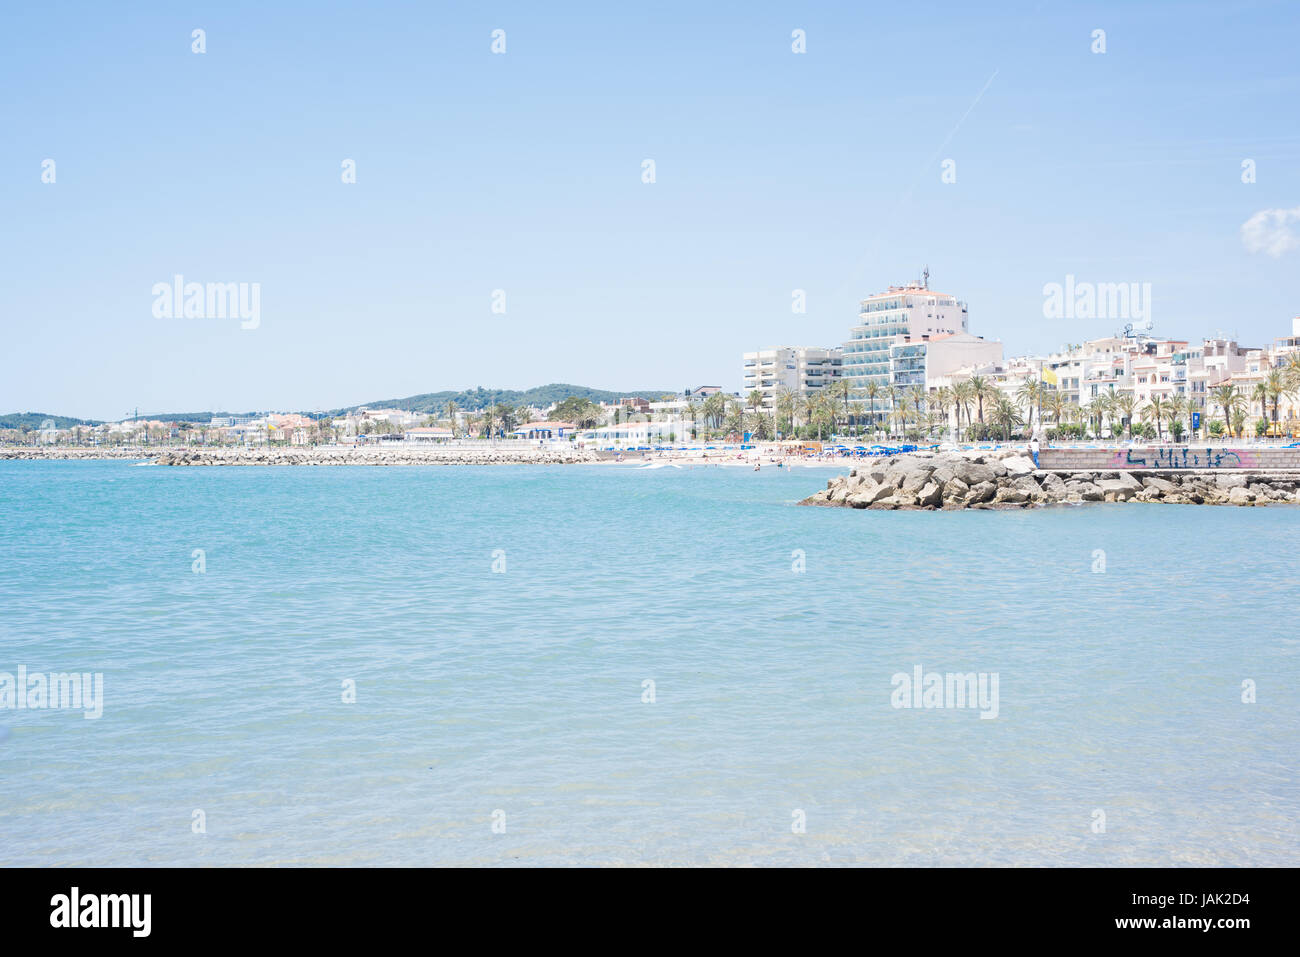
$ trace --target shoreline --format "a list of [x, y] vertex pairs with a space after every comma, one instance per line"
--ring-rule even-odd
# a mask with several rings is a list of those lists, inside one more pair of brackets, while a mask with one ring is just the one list
[[0, 460], [47, 461], [127, 460], [165, 466], [204, 467], [305, 466], [537, 465], [601, 465], [637, 468], [687, 467], [798, 468], [803, 467], [847, 469], [858, 460], [837, 456], [810, 456], [784, 455], [763, 448], [741, 451], [737, 449], [648, 451], [619, 453], [601, 450], [545, 447], [517, 448], [446, 446], [427, 447], [319, 446], [300, 448], [209, 448], [181, 447], [158, 449], [139, 447], [94, 448], [90, 447], [28, 447], [0, 448]]

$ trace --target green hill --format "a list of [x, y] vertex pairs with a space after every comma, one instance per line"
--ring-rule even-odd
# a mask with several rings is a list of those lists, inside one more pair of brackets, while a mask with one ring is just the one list
[[443, 413], [449, 400], [454, 401], [460, 410], [476, 411], [498, 403], [534, 406], [544, 408], [574, 395], [595, 402], [611, 402], [622, 398], [635, 397], [657, 400], [666, 394], [675, 394], [675, 390], [665, 389], [617, 392], [561, 383], [553, 383], [522, 391], [515, 390], [478, 388], [464, 391], [447, 391], [409, 396], [404, 398], [384, 399], [332, 410], [327, 415], [341, 415], [364, 406], [375, 408], [394, 408], [420, 413]]
[[64, 429], [77, 425], [93, 426], [101, 424], [98, 420], [81, 419], [44, 413], [28, 412], [0, 415], [0, 429], [30, 429], [34, 430], [49, 427]]

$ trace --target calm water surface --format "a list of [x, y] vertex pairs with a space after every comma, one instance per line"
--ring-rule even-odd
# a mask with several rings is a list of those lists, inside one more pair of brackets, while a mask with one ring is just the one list
[[[1300, 864], [1300, 634], [1297, 630], [1300, 510], [1114, 505], [1013, 512], [889, 513], [793, 507], [835, 472], [590, 467], [154, 468], [119, 462], [0, 462], [0, 671], [104, 673], [104, 716], [86, 721], [78, 711], [0, 710], [0, 865], [489, 864]], [[924, 670], [999, 674], [999, 715], [891, 707], [892, 675]], [[1242, 681], [1256, 682], [1257, 702], [1242, 703]], [[806, 816], [806, 834], [791, 833], [796, 809]], [[344, 681], [356, 682], [356, 703], [343, 703]], [[194, 549], [205, 551], [206, 571], [192, 571]], [[203, 811], [207, 833], [193, 833], [195, 810]]]

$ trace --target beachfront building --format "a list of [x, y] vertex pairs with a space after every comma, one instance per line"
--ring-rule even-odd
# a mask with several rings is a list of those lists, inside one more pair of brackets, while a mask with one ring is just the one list
[[889, 386], [905, 391], [917, 386], [930, 392], [932, 381], [936, 383], [959, 369], [997, 364], [1003, 359], [1003, 346], [999, 340], [989, 340], [966, 333], [946, 333], [935, 336], [925, 335], [915, 338], [909, 335], [899, 337], [889, 346]]
[[454, 436], [452, 429], [444, 427], [428, 426], [420, 426], [404, 430], [403, 437], [405, 441], [422, 444], [444, 443], [450, 441]]
[[[887, 387], [892, 384], [894, 371], [891, 367], [891, 349], [896, 343], [928, 341], [942, 335], [968, 334], [968, 314], [966, 304], [949, 295], [928, 289], [928, 271], [925, 280], [889, 287], [887, 291], [870, 296], [861, 301], [858, 323], [852, 327], [849, 340], [843, 344], [842, 374], [860, 396], [873, 381], [881, 391], [884, 406], [888, 407]], [[905, 353], [900, 358], [907, 360], [917, 359], [917, 354]], [[915, 372], [909, 361], [905, 371]]]
[[742, 359], [743, 388], [740, 395], [745, 399], [754, 391], [762, 392], [764, 409], [774, 409], [778, 393], [785, 390], [801, 397], [818, 394], [840, 379], [843, 365], [843, 351], [837, 348], [795, 347], [784, 346], [771, 349], [744, 353]]
[[576, 432], [574, 436], [576, 442], [583, 446], [593, 448], [633, 448], [683, 442], [690, 438], [691, 422], [680, 419], [671, 418], [658, 421], [624, 422]]
[[511, 431], [511, 437], [530, 440], [566, 438], [577, 429], [576, 425], [570, 422], [554, 421], [530, 421]]

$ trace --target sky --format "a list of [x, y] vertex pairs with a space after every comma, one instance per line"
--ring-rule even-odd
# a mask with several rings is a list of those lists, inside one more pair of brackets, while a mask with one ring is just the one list
[[[0, 14], [0, 344], [0, 409], [118, 420], [133, 411], [320, 410], [448, 388], [521, 388], [557, 381], [618, 390], [740, 386], [742, 352], [781, 345], [835, 346], [847, 339], [861, 298], [931, 271], [931, 287], [968, 302], [971, 328], [1018, 356], [1113, 333], [1122, 321], [1044, 317], [1044, 285], [1066, 281], [1150, 283], [1152, 334], [1193, 339], [1222, 331], [1256, 346], [1290, 333], [1300, 298], [1300, 4], [1284, 2], [1004, 2], [996, 15], [969, 3], [694, 3], [7, 3]], [[229, 317], [161, 315], [156, 283], [258, 283], [257, 325]], [[805, 291], [806, 312], [792, 311], [794, 290]]]

